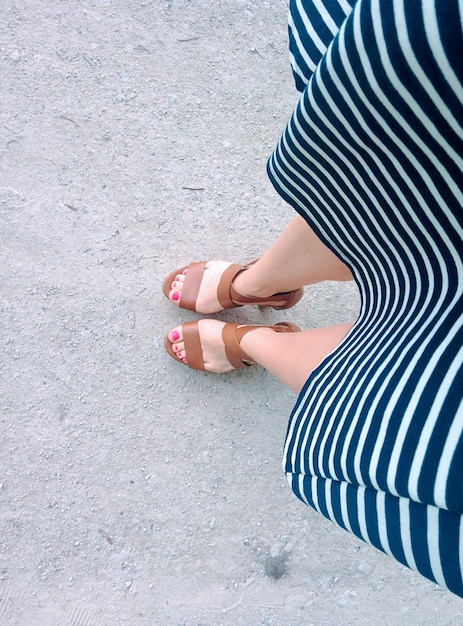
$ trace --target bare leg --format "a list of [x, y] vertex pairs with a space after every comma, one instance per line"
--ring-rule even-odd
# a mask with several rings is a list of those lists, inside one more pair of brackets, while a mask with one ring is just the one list
[[[265, 368], [293, 391], [298, 393], [313, 370], [341, 341], [352, 326], [351, 324], [342, 324], [326, 328], [306, 330], [299, 333], [276, 333], [270, 329], [263, 327], [250, 332], [243, 337], [240, 345], [250, 358]], [[222, 330], [224, 322], [216, 320], [204, 319], [199, 321], [200, 339], [206, 370], [217, 373], [223, 373], [233, 369], [227, 359], [222, 338]], [[169, 338], [172, 342], [178, 358], [186, 363], [187, 359], [182, 338], [182, 327], [178, 326], [170, 331]]]
[[329, 327], [305, 330], [299, 333], [276, 333], [270, 329], [266, 328], [256, 330], [245, 335], [241, 342], [241, 347], [254, 360], [261, 365], [293, 391], [299, 393], [310, 374], [321, 362], [340, 343], [352, 326], [349, 322]]
[[[246, 271], [238, 274], [233, 283], [238, 292], [247, 296], [266, 296], [288, 291], [325, 280], [344, 281], [353, 279], [348, 267], [337, 258], [321, 241], [303, 218], [297, 215], [290, 223], [269, 250], [254, 264]], [[227, 263], [222, 261], [211, 261], [206, 266], [197, 301], [197, 311], [203, 313], [213, 313], [222, 310], [216, 296], [218, 283]], [[173, 284], [169, 297], [173, 303], [177, 303], [183, 284], [184, 277], [180, 276]]]
[[271, 247], [259, 260], [246, 271], [237, 276], [234, 285], [239, 292], [248, 295], [247, 291], [252, 288], [255, 296], [267, 296], [279, 292], [290, 291], [299, 287], [312, 284], [326, 280], [341, 281], [352, 280], [352, 275], [348, 267], [338, 259], [334, 253], [325, 246], [303, 218], [297, 215], [290, 223]]

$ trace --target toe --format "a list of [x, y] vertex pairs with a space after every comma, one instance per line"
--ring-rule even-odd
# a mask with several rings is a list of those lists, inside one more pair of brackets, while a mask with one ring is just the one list
[[184, 283], [185, 275], [184, 273], [182, 274], [177, 274], [174, 280], [171, 284], [171, 289], [169, 293], [169, 299], [175, 304], [179, 305], [180, 303], [181, 295]]
[[175, 287], [169, 292], [169, 300], [170, 300], [175, 304], [179, 305], [179, 303], [181, 295], [181, 291], [179, 288]]
[[172, 350], [176, 357], [181, 361], [186, 362], [186, 356], [185, 347], [182, 336], [181, 331], [181, 327], [177, 327], [169, 332], [167, 336], [172, 345]]
[[181, 287], [183, 285], [185, 278], [187, 269], [181, 274], [177, 274], [174, 280], [175, 283], [179, 283]]
[[174, 346], [178, 345], [178, 343], [183, 341], [182, 330], [182, 326], [178, 326], [174, 328], [168, 333], [169, 342], [170, 340], [173, 345], [174, 343], [173, 349], [175, 350]]
[[183, 340], [182, 327], [178, 326], [170, 331], [168, 335], [169, 339], [172, 343], [172, 349], [178, 359], [184, 361], [186, 357], [185, 346]]

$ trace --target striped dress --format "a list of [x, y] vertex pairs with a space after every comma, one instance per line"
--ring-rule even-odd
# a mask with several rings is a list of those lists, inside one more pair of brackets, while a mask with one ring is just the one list
[[362, 305], [358, 319], [345, 339], [311, 374], [299, 396], [289, 422], [284, 454], [284, 468], [292, 489], [300, 499], [342, 527], [463, 598], [463, 80], [463, 0], [291, 0], [289, 30], [292, 67], [301, 98], [269, 162], [267, 171], [278, 192], [302, 215], [326, 245], [349, 266], [360, 289]]

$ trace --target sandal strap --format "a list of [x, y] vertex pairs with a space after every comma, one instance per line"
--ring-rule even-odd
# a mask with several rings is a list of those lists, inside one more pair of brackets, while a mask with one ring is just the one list
[[200, 370], [205, 370], [205, 369], [199, 333], [198, 323], [196, 320], [192, 322], [186, 322], [182, 324], [182, 329], [183, 339], [188, 361], [188, 366], [193, 369]]
[[303, 289], [302, 287], [293, 291], [278, 293], [264, 298], [260, 297], [245, 296], [241, 294], [234, 288], [233, 284], [230, 284], [230, 296], [235, 307], [244, 305], [271, 306], [277, 310], [288, 309], [295, 305], [303, 296]]
[[187, 279], [185, 279], [181, 295], [180, 303], [181, 307], [192, 311], [196, 311], [196, 305], [197, 297], [204, 272], [206, 264], [206, 262], [193, 262], [188, 267]]
[[262, 327], [262, 326], [241, 325], [236, 323], [227, 323], [223, 328], [222, 333], [222, 337], [224, 344], [227, 358], [232, 366], [236, 369], [244, 368], [256, 364], [243, 350], [240, 345], [240, 341], [245, 334], [250, 331]]
[[242, 306], [241, 302], [232, 300], [235, 294], [239, 295], [233, 287], [232, 283], [235, 277], [243, 270], [247, 269], [248, 265], [238, 264], [232, 264], [226, 268], [221, 277], [217, 290], [217, 298], [223, 309], [230, 309]]
[[290, 308], [299, 302], [303, 295], [304, 291], [303, 287], [290, 291], [277, 293], [264, 298], [251, 296], [246, 296], [237, 291], [233, 284], [233, 281], [239, 273], [247, 269], [260, 259], [254, 259], [235, 273], [229, 280], [228, 291], [228, 301], [232, 303], [229, 308], [246, 305], [271, 306], [277, 310], [281, 310]]
[[246, 296], [239, 293], [234, 286], [233, 282], [237, 275], [251, 266], [257, 259], [245, 265], [241, 264], [231, 264], [223, 273], [218, 286], [217, 293], [217, 297], [223, 309], [228, 309], [240, 307], [249, 304], [249, 305], [272, 306], [276, 309], [287, 309], [294, 305], [302, 298], [303, 292], [303, 287], [293, 291], [278, 293], [264, 298], [260, 297]]
[[269, 328], [276, 332], [300, 332], [300, 328], [294, 324], [286, 322], [279, 322], [273, 326], [257, 325], [242, 325], [234, 323], [226, 323], [222, 331], [222, 336], [225, 348], [226, 355], [232, 366], [236, 369], [244, 368], [256, 364], [241, 347], [240, 343], [245, 334], [253, 330], [261, 328]]

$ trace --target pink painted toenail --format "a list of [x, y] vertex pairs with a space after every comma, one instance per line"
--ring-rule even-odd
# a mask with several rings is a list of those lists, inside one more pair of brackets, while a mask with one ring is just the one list
[[183, 363], [187, 364], [187, 362], [188, 362], [186, 357], [184, 358], [183, 359]]
[[173, 331], [171, 334], [171, 337], [173, 341], [177, 341], [180, 337], [179, 333], [177, 331]]
[[178, 301], [180, 297], [180, 296], [179, 292], [175, 292], [177, 291], [173, 292], [172, 297], [172, 298], [174, 301]]

